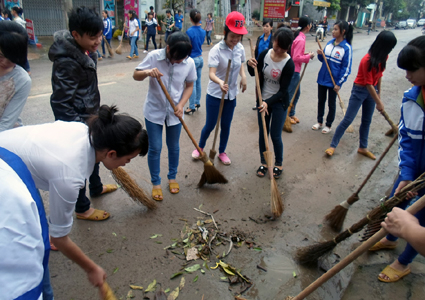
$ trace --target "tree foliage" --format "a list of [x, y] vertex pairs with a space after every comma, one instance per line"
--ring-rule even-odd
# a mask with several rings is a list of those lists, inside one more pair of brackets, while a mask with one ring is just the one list
[[174, 12], [174, 14], [178, 12], [179, 9], [183, 11], [184, 10], [185, 0], [166, 0], [163, 5], [163, 9], [172, 9], [172, 15]]

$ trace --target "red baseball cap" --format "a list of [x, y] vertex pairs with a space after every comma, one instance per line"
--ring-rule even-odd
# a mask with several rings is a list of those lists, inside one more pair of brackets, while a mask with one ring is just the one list
[[235, 33], [236, 34], [244, 35], [248, 33], [248, 32], [244, 25], [245, 25], [245, 20], [244, 16], [240, 13], [236, 11], [234, 11], [229, 14], [226, 18], [225, 24], [227, 25], [231, 32]]

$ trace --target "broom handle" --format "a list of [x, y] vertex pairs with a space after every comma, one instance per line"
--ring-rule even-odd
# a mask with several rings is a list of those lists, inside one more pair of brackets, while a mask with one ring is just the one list
[[[382, 160], [396, 141], [398, 137], [399, 136], [395, 135], [387, 147], [381, 155], [376, 163], [365, 179], [355, 193], [355, 195], [358, 195], [366, 184], [372, 175], [379, 165]], [[352, 203], [347, 202], [351, 205], [354, 203]]]
[[[335, 86], [336, 84], [333, 77], [329, 66], [324, 52], [323, 51], [320, 41], [318, 39], [317, 43], [318, 42], [319, 47], [322, 52], [322, 55], [324, 59], [326, 65], [332, 81], [333, 85]], [[344, 103], [341, 98], [339, 92], [336, 92], [339, 100], [340, 106], [343, 112], [344, 117], [345, 115], [345, 108]]]
[[[219, 110], [219, 114], [218, 114], [216, 126], [214, 135], [214, 139], [213, 143], [212, 150], [215, 150], [216, 142], [218, 134], [218, 130], [220, 125], [220, 122], [224, 105], [224, 98], [226, 94], [226, 92], [222, 92], [222, 95]], [[232, 60], [230, 58], [228, 61], [228, 64], [226, 72], [224, 84], [227, 84], [230, 71], [231, 65]]]
[[300, 79], [295, 90], [294, 94], [292, 98], [289, 106], [288, 109], [287, 115], [289, 116], [291, 110], [293, 106], [293, 103], [300, 86], [300, 84], [303, 78], [305, 71], [307, 67], [308, 63], [307, 62], [304, 66]]
[[125, 31], [125, 24], [122, 31], [121, 39], [120, 44], [121, 46], [123, 39], [123, 38]]
[[387, 114], [385, 110], [384, 110], [380, 112], [384, 117], [386, 120], [390, 125], [396, 134], [398, 132], [398, 128], [393, 122], [390, 118], [388, 114]]
[[[260, 85], [258, 71], [256, 66], [254, 69], [256, 85], [257, 90], [258, 92], [259, 104], [261, 107], [263, 102], [262, 99], [261, 90]], [[269, 151], [269, 148], [267, 130], [265, 120], [265, 112], [262, 112], [261, 115], [263, 128], [263, 132], [266, 149], [266, 151]], [[251, 52], [252, 57], [255, 58], [255, 52], [252, 44], [252, 40], [250, 38], [249, 40], [250, 44]]]
[[[387, 235], [387, 231], [383, 228], [376, 233], [370, 238], [364, 242], [356, 249], [347, 256], [337, 264], [320, 277], [301, 292], [292, 300], [299, 300], [303, 299], [309, 295], [313, 292], [319, 287], [335, 275], [352, 262], [362, 254]], [[411, 206], [406, 210], [413, 215], [422, 210], [425, 206], [425, 196], [423, 196]]]
[[[198, 145], [198, 144], [192, 135], [184, 121], [181, 117], [178, 117], [188, 135], [194, 145], [198, 151], [202, 156], [203, 152]], [[161, 79], [162, 78], [157, 78], [159, 85], [160, 83], [161, 88], [166, 96], [167, 99], [175, 112], [177, 109], [175, 105]]]

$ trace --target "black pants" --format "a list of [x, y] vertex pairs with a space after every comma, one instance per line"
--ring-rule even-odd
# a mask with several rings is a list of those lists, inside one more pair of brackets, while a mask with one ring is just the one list
[[[93, 171], [89, 179], [89, 185], [90, 195], [91, 197], [100, 195], [102, 193], [103, 189], [103, 185], [99, 176], [99, 163], [96, 163], [94, 167]], [[86, 184], [79, 192], [78, 198], [76, 203], [75, 210], [76, 213], [83, 213], [87, 211], [90, 207], [90, 201], [86, 196]]]
[[318, 87], [318, 110], [317, 119], [318, 123], [323, 123], [323, 118], [325, 110], [325, 107], [327, 95], [328, 92], [328, 103], [329, 111], [326, 120], [326, 126], [331, 127], [333, 122], [335, 118], [336, 108], [336, 97], [337, 95], [333, 88], [329, 87], [323, 86], [319, 84]]
[[146, 45], [145, 49], [147, 52], [148, 48], [149, 41], [152, 37], [152, 42], [155, 48], [156, 49], [157, 49], [157, 45], [155, 40], [156, 34], [148, 34], [150, 33], [147, 34]]

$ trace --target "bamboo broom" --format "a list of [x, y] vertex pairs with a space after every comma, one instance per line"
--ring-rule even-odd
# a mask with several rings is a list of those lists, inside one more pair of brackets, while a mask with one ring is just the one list
[[299, 89], [301, 81], [302, 81], [305, 71], [307, 67], [308, 63], [306, 64], [305, 64], [299, 81], [296, 88], [287, 111], [287, 114], [283, 128], [283, 130], [289, 133], [292, 133], [292, 126], [290, 120], [290, 112], [293, 106], [294, 102], [294, 100]]
[[[338, 263], [316, 280], [312, 283], [299, 294], [295, 297], [287, 298], [294, 300], [300, 300], [304, 299], [335, 275], [356, 259], [384, 237], [389, 233], [385, 229], [381, 229], [381, 230], [373, 235], [370, 239], [363, 243], [357, 248], [342, 260]], [[425, 196], [423, 196], [411, 206], [407, 210], [410, 214], [414, 215], [425, 207]]]
[[[198, 144], [193, 137], [186, 124], [180, 116], [179, 119], [188, 135], [194, 145], [198, 151], [201, 155], [200, 159], [204, 162], [204, 171], [198, 184], [198, 187], [202, 187], [206, 183], [212, 184], [219, 183], [228, 183], [228, 181], [214, 166], [203, 151], [200, 148]], [[160, 85], [174, 111], [178, 110], [175, 105], [161, 79], [162, 78], [157, 78], [158, 82]]]
[[137, 184], [128, 174], [121, 166], [116, 169], [111, 170], [112, 175], [116, 182], [120, 184], [122, 188], [134, 201], [139, 202], [146, 206], [149, 209], [155, 209], [157, 206], [154, 200], [148, 197], [145, 193]]
[[[209, 155], [209, 157], [213, 162], [217, 152], [215, 150], [216, 142], [218, 134], [218, 131], [220, 126], [220, 122], [222, 114], [224, 103], [224, 98], [226, 94], [226, 92], [222, 92], [222, 95], [220, 103], [219, 111], [217, 119], [216, 127], [215, 128], [214, 139], [212, 149], [211, 148]], [[226, 72], [224, 84], [227, 84], [232, 61], [230, 58], [228, 61], [228, 64]]]
[[[326, 65], [332, 81], [333, 85], [336, 86], [336, 84], [333, 77], [328, 63], [326, 57], [319, 40], [317, 42], [319, 46], [319, 47], [323, 54], [322, 55], [324, 59]], [[344, 103], [341, 98], [339, 92], [336, 92], [339, 100], [340, 106], [343, 112], [343, 117], [346, 114], [345, 109]], [[347, 129], [346, 131], [349, 133], [353, 133], [354, 131], [354, 129], [352, 125], [350, 125]]]
[[125, 31], [125, 26], [124, 26], [122, 31], [121, 40], [119, 45], [115, 51], [117, 54], [121, 55], [122, 53], [122, 44], [123, 38]]
[[405, 200], [408, 192], [416, 192], [424, 188], [425, 188], [425, 173], [424, 173], [414, 181], [403, 188], [401, 192], [376, 207], [369, 212], [366, 217], [353, 225], [348, 229], [341, 233], [331, 240], [302, 248], [298, 249], [296, 256], [296, 260], [303, 264], [310, 264], [317, 263], [317, 260], [322, 256], [326, 254], [337, 246], [341, 242], [348, 238], [355, 233], [360, 231], [371, 221], [373, 221], [389, 211], [398, 204]]
[[112, 50], [111, 46], [106, 39], [104, 35], [103, 38], [104, 42], [106, 45], [110, 56], [113, 57], [114, 55], [113, 48]]
[[162, 36], [160, 35], [159, 49], [162, 49]]
[[[398, 128], [390, 118], [388, 114], [387, 114], [385, 110], [384, 110], [380, 112], [384, 117], [391, 127], [391, 135], [392, 133], [396, 133], [398, 132]], [[388, 135], [387, 133], [386, 135]]]
[[[273, 176], [272, 161], [272, 154], [269, 150], [268, 136], [267, 131], [265, 119], [265, 114], [263, 111], [261, 115], [264, 139], [266, 150], [263, 154], [267, 163], [267, 167], [269, 172], [269, 176], [271, 181], [271, 209], [272, 213], [275, 218], [279, 217], [283, 213], [284, 207], [281, 196], [280, 192], [279, 192], [277, 184]], [[263, 105], [260, 85], [257, 67], [254, 67], [256, 86], [258, 92], [259, 104], [261, 106]], [[251, 39], [249, 39], [251, 50], [251, 54], [253, 58], [255, 58], [255, 54]]]
[[334, 230], [338, 232], [341, 231], [346, 215], [350, 206], [359, 200], [359, 194], [381, 162], [390, 149], [397, 140], [397, 136], [395, 136], [381, 155], [376, 163], [355, 193], [354, 193], [345, 201], [336, 206], [330, 213], [325, 216], [325, 220], [330, 226]]
[[117, 300], [117, 299], [112, 290], [106, 281], [105, 280], [102, 286], [103, 300]]

